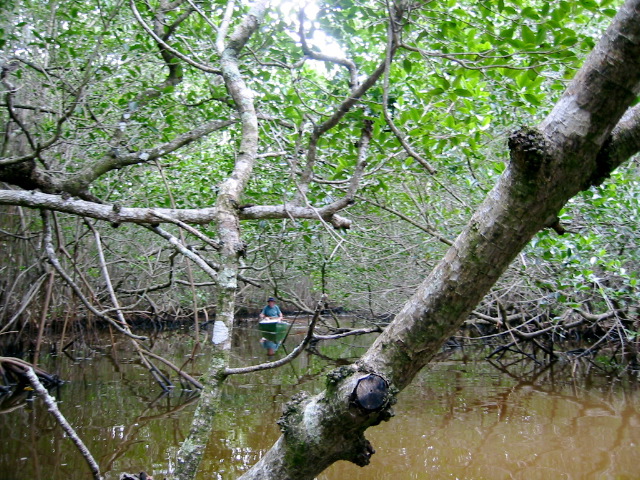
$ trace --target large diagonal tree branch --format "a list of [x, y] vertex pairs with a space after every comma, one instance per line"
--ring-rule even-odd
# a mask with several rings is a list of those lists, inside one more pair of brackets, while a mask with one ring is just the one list
[[[389, 418], [389, 409], [397, 392], [409, 384], [420, 369], [436, 355], [442, 345], [460, 326], [535, 233], [542, 229], [569, 199], [593, 183], [593, 175], [599, 170], [598, 154], [640, 89], [640, 0], [628, 0], [621, 9], [611, 25], [551, 113], [536, 129], [521, 129], [510, 137], [511, 162], [495, 186], [441, 261], [420, 286], [391, 323], [357, 363], [329, 374], [326, 391], [312, 398], [297, 398], [288, 405], [280, 424], [284, 435], [242, 479], [286, 478], [311, 479], [337, 460], [348, 460], [360, 465], [366, 465], [374, 450], [363, 435], [367, 428]], [[362, 381], [372, 386], [376, 401], [360, 398]]]
[[[510, 137], [511, 163], [444, 258], [406, 305], [392, 324], [361, 360], [365, 363], [388, 374], [396, 387], [403, 388], [436, 352], [441, 343], [453, 333], [535, 233], [542, 229], [569, 199], [593, 183], [593, 174], [599, 170], [598, 155], [628, 106], [634, 101], [640, 84], [640, 0], [630, 0], [622, 7], [618, 15], [554, 109], [537, 129], [522, 129]], [[634, 151], [629, 142], [624, 142], [622, 132], [636, 130], [638, 126], [621, 124], [615, 138], [629, 147], [625, 153]]]

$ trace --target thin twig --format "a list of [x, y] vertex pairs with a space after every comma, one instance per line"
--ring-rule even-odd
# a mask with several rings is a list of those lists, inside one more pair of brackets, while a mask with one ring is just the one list
[[142, 340], [146, 340], [148, 337], [135, 335], [126, 329], [109, 317], [100, 312], [95, 308], [91, 304], [82, 292], [80, 288], [66, 272], [62, 267], [57, 257], [53, 244], [49, 216], [49, 212], [45, 210], [41, 212], [44, 228], [44, 234], [43, 239], [47, 255], [50, 262], [65, 281], [71, 288], [88, 310], [99, 318], [106, 321], [123, 334], [133, 339]]

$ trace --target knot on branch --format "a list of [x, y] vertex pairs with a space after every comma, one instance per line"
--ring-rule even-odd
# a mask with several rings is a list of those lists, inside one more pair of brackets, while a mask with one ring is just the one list
[[375, 450], [370, 442], [366, 438], [362, 437], [356, 453], [351, 459], [353, 463], [361, 467], [363, 467], [369, 464], [371, 457], [375, 452]]
[[292, 397], [290, 401], [285, 404], [283, 408], [283, 414], [276, 423], [279, 425], [281, 431], [285, 434], [290, 433], [294, 427], [298, 417], [301, 413], [304, 407], [305, 402], [309, 397], [309, 393], [302, 391]]
[[548, 161], [549, 157], [548, 152], [548, 147], [544, 136], [537, 130], [529, 128], [523, 128], [511, 134], [508, 143], [511, 159], [515, 167], [521, 172], [531, 175], [538, 173], [541, 169]]
[[327, 387], [335, 386], [341, 381], [345, 379], [354, 374], [356, 370], [353, 365], [345, 365], [331, 371], [326, 375], [327, 379]]
[[329, 220], [332, 226], [336, 229], [350, 229], [351, 227], [352, 221], [348, 219], [335, 214], [331, 215], [331, 216]]

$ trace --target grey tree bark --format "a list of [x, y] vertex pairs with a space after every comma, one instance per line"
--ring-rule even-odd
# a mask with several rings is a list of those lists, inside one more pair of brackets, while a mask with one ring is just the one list
[[242, 126], [242, 140], [233, 171], [221, 185], [217, 199], [215, 219], [221, 246], [220, 253], [220, 264], [217, 278], [218, 290], [216, 316], [213, 339], [216, 349], [212, 355], [206, 377], [202, 382], [204, 386], [192, 423], [189, 434], [181, 446], [177, 456], [175, 479], [193, 479], [209, 439], [220, 394], [220, 388], [226, 377], [225, 370], [228, 364], [235, 309], [235, 299], [239, 269], [239, 260], [245, 248], [241, 236], [238, 209], [240, 198], [249, 179], [256, 160], [258, 145], [258, 121], [253, 98], [253, 93], [246, 84], [238, 68], [238, 56], [246, 42], [256, 29], [266, 10], [267, 0], [261, 0], [254, 3], [251, 9], [227, 40], [225, 36], [229, 22], [226, 18], [220, 27], [217, 45], [221, 59], [222, 73], [228, 90], [233, 98]]
[[[640, 0], [629, 0], [620, 9], [611, 25], [548, 117], [535, 128], [522, 128], [511, 135], [509, 142], [511, 163], [446, 254], [385, 331], [359, 361], [328, 374], [326, 391], [314, 397], [299, 395], [288, 404], [279, 423], [283, 434], [271, 449], [242, 479], [312, 479], [337, 460], [347, 460], [359, 465], [367, 465], [373, 449], [363, 435], [366, 429], [390, 418], [395, 397], [436, 354], [445, 340], [451, 336], [536, 232], [555, 223], [558, 211], [574, 195], [601, 181], [618, 165], [638, 150], [638, 118], [636, 109], [629, 112], [622, 123], [621, 118], [636, 97], [640, 88]], [[363, 394], [362, 381], [374, 386]]]

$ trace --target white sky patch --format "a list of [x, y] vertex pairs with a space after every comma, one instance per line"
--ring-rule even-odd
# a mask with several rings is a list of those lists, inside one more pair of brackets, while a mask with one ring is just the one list
[[307, 19], [312, 21], [316, 18], [319, 11], [319, 7], [314, 1], [304, 0], [273, 0], [272, 5], [278, 8], [287, 19], [297, 19], [298, 13], [301, 8], [305, 8], [305, 15]]
[[[335, 57], [345, 58], [346, 54], [334, 38], [326, 34], [315, 21], [320, 10], [315, 1], [305, 0], [273, 0], [272, 5], [280, 11], [286, 20], [298, 26], [299, 19], [298, 15], [301, 8], [304, 8], [305, 18], [305, 28], [307, 44], [312, 48], [314, 47], [324, 54]], [[292, 37], [299, 43], [299, 38], [297, 30]]]

